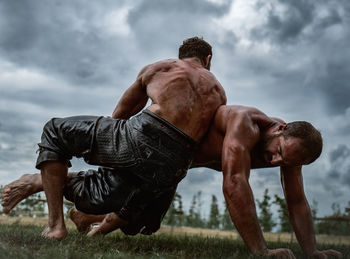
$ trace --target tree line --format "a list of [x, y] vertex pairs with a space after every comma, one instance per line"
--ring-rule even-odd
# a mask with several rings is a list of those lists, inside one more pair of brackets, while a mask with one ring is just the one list
[[[278, 223], [278, 227], [277, 231], [282, 232], [292, 232], [293, 230], [289, 220], [287, 204], [284, 198], [274, 195], [274, 199], [270, 196], [267, 189], [265, 189], [263, 197], [261, 201], [257, 200], [257, 203], [259, 211], [259, 222], [263, 231], [266, 232], [270, 232]], [[329, 215], [321, 218], [317, 217], [318, 207], [317, 209], [318, 204], [317, 201], [313, 200], [310, 206], [312, 216], [314, 220], [314, 229], [316, 234], [350, 235], [350, 201], [348, 209], [347, 207], [342, 211], [338, 203], [333, 203], [331, 207], [333, 212]], [[273, 204], [278, 206], [278, 221], [277, 223], [273, 217], [271, 207]]]
[[[203, 207], [202, 192], [199, 191], [193, 195], [189, 209], [186, 212], [183, 207], [182, 196], [176, 192], [172, 203], [163, 221], [163, 224], [174, 226], [185, 226], [199, 228], [203, 228], [227, 230], [236, 230], [233, 224], [225, 203], [223, 203], [223, 210], [220, 211], [217, 197], [214, 195], [211, 196], [209, 215], [205, 217], [202, 212]], [[289, 220], [287, 205], [284, 198], [276, 195], [272, 198], [269, 194], [266, 188], [264, 194], [261, 200], [257, 199], [256, 202], [259, 223], [263, 232], [270, 232], [274, 231], [281, 232], [292, 232], [293, 230]], [[332, 214], [322, 218], [317, 217], [317, 202], [314, 200], [310, 206], [312, 215], [314, 219], [314, 227], [316, 234], [350, 235], [350, 201], [349, 208], [341, 209], [339, 203], [332, 203]], [[18, 216], [41, 217], [46, 216], [45, 207], [45, 202], [40, 193], [31, 196], [21, 202], [10, 212], [10, 216]], [[273, 216], [272, 205], [277, 206], [277, 218]], [[71, 203], [65, 203], [66, 211], [73, 206]], [[3, 188], [0, 187], [0, 194]]]
[[[184, 212], [181, 195], [177, 193], [162, 223], [173, 226], [182, 226], [206, 228], [214, 229], [231, 230], [235, 229], [225, 203], [223, 211], [219, 211], [218, 201], [215, 195], [212, 195], [210, 207], [209, 215], [206, 219], [201, 213], [203, 204], [200, 190], [193, 197], [188, 212]], [[263, 232], [270, 232], [274, 231], [291, 233], [293, 230], [289, 220], [287, 204], [284, 198], [276, 195], [272, 198], [269, 194], [266, 188], [264, 194], [261, 200], [257, 199], [256, 202], [259, 223]], [[314, 227], [316, 234], [350, 235], [350, 201], [349, 208], [346, 208], [342, 211], [338, 203], [332, 203], [332, 213], [326, 217], [320, 218], [317, 217], [317, 203], [314, 199], [310, 207], [312, 216], [314, 219]], [[277, 206], [277, 218], [273, 216], [272, 205]]]
[[192, 198], [190, 207], [187, 213], [183, 210], [182, 197], [179, 193], [176, 193], [173, 201], [163, 221], [163, 224], [174, 226], [185, 226], [199, 228], [221, 229], [224, 230], [233, 230], [235, 229], [225, 204], [224, 205], [224, 210], [220, 213], [218, 202], [218, 200], [215, 195], [212, 195], [211, 200], [209, 217], [206, 219], [202, 213], [203, 200], [202, 202], [202, 192], [198, 191]]

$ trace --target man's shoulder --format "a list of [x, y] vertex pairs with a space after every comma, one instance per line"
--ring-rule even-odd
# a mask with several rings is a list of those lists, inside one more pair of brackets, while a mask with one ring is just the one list
[[236, 117], [240, 115], [241, 116], [253, 117], [259, 115], [263, 115], [264, 113], [254, 107], [243, 106], [239, 105], [223, 105], [219, 107], [218, 111], [218, 115], [221, 116], [228, 116], [228, 118]]
[[157, 67], [173, 65], [182, 61], [178, 59], [163, 59], [165, 60], [160, 60], [155, 62], [148, 65], [146, 66], [150, 66]]
[[165, 71], [169, 70], [178, 63], [179, 60], [177, 59], [166, 59], [164, 60], [156, 61], [156, 62], [149, 64], [143, 67], [140, 72], [139, 75], [140, 76], [148, 78], [150, 76], [152, 76], [160, 71]]
[[253, 107], [244, 106], [236, 105], [223, 105], [218, 108], [215, 117], [215, 123], [223, 126], [220, 126], [227, 131], [231, 131], [233, 127], [237, 127], [249, 129], [254, 129], [254, 131], [258, 131], [263, 130], [277, 122], [274, 119], [269, 117], [257, 108]]
[[220, 127], [226, 131], [228, 130], [230, 131], [232, 127], [235, 127], [242, 124], [252, 124], [253, 120], [253, 114], [257, 114], [259, 113], [253, 109], [255, 108], [237, 105], [221, 105], [217, 110], [215, 116], [215, 124], [220, 125]]

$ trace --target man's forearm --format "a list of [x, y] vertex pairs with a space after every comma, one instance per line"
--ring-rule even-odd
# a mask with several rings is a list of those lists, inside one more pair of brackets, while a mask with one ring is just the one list
[[243, 183], [237, 184], [226, 185], [224, 188], [224, 192], [225, 198], [232, 220], [241, 236], [244, 241], [253, 254], [260, 255], [264, 255], [268, 250], [261, 230], [258, 221], [252, 192], [248, 184]]
[[291, 222], [297, 238], [300, 245], [302, 249], [305, 254], [310, 255], [316, 250], [316, 244], [313, 225], [311, 212], [306, 200], [299, 203], [291, 206], [289, 206], [289, 213]]

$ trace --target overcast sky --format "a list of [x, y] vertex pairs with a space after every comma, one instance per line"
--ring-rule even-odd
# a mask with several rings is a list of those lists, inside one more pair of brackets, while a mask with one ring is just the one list
[[[121, 95], [134, 80], [138, 72], [144, 65], [168, 58], [176, 58], [179, 45], [188, 37], [201, 36], [213, 46], [212, 71], [225, 88], [229, 104], [237, 104], [257, 107], [268, 115], [281, 118], [286, 121], [301, 120], [311, 121], [322, 133], [324, 138], [324, 150], [322, 155], [314, 164], [303, 167], [305, 190], [309, 201], [317, 200], [320, 217], [331, 212], [331, 203], [338, 202], [343, 209], [350, 199], [350, 17], [350, 2], [346, 0], [251, 0], [149, 0], [61, 1], [0, 0], [0, 184], [5, 184], [25, 173], [35, 173], [36, 150], [44, 123], [51, 118], [83, 114], [110, 116]], [[208, 214], [210, 195], [214, 194], [219, 198], [221, 210], [223, 202], [221, 187], [222, 173], [203, 168], [190, 171], [179, 187], [179, 193], [183, 196], [185, 208], [189, 207], [193, 194], [201, 189], [203, 193], [203, 213]], [[279, 168], [263, 170], [253, 170], [250, 181], [256, 198], [261, 200], [264, 188], [269, 188], [271, 194], [282, 195], [279, 177]], [[81, 161], [74, 161], [74, 171], [85, 167]]]

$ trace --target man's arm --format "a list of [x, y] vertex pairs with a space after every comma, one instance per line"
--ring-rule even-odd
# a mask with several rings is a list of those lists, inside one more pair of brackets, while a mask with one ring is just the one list
[[227, 206], [232, 220], [241, 236], [252, 253], [258, 255], [263, 255], [267, 254], [267, 247], [258, 222], [253, 195], [248, 180], [248, 176], [250, 168], [250, 154], [240, 146], [234, 146], [228, 147], [229, 143], [226, 142], [226, 146], [223, 151], [223, 191]]
[[321, 251], [317, 250], [314, 232], [311, 212], [306, 198], [304, 192], [302, 174], [302, 166], [295, 167], [281, 167], [281, 180], [288, 208], [290, 220], [292, 224], [294, 230], [299, 243], [302, 249], [305, 254], [314, 258], [326, 258], [326, 256], [330, 256], [341, 257], [341, 253], [333, 250], [329, 250]]
[[118, 103], [112, 115], [112, 118], [128, 119], [132, 116], [136, 114], [144, 108], [148, 100], [148, 96], [147, 94], [146, 87], [143, 80], [144, 74], [147, 69], [147, 65], [139, 74], [136, 80], [125, 92]]
[[222, 159], [223, 173], [223, 191], [229, 212], [232, 220], [244, 241], [252, 253], [256, 255], [268, 255], [285, 256], [285, 258], [295, 258], [289, 249], [283, 249], [269, 250], [266, 245], [261, 229], [258, 222], [253, 194], [248, 181], [249, 179], [251, 161], [250, 154], [250, 150], [259, 137], [259, 129], [244, 114], [230, 118], [227, 124], [226, 133], [223, 145]]

